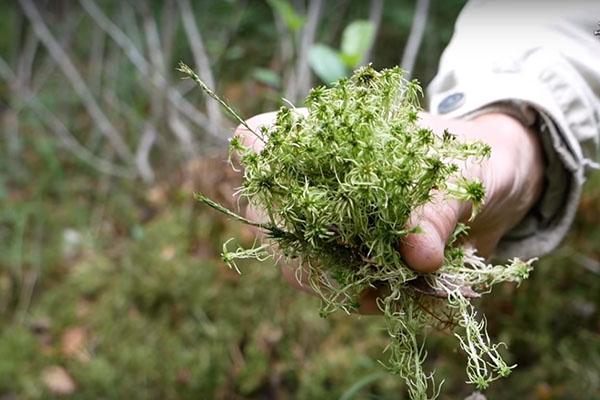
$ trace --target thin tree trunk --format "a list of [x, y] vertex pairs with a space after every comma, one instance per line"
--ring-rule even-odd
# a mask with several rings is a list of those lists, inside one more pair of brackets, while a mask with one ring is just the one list
[[427, 21], [430, 4], [430, 0], [418, 0], [416, 6], [415, 12], [411, 29], [404, 51], [400, 65], [407, 73], [407, 78], [410, 79], [417, 59], [419, 49], [421, 45]]

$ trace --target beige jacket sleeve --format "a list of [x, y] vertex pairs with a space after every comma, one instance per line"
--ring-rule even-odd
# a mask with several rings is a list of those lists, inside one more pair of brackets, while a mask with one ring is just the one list
[[428, 88], [429, 108], [432, 113], [456, 117], [468, 117], [492, 110], [500, 110], [510, 113], [525, 123], [534, 126], [539, 132], [546, 155], [546, 180], [543, 197], [521, 224], [503, 238], [497, 252], [498, 257], [532, 257], [546, 254], [558, 245], [570, 227], [580, 198], [582, 186], [590, 169], [594, 168], [600, 134], [600, 37], [594, 35], [600, 21], [600, 0], [543, 0], [482, 0], [469, 2], [458, 18], [453, 36], [441, 59], [438, 73]]

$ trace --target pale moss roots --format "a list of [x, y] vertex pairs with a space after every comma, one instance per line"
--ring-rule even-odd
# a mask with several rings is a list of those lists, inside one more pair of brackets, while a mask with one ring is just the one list
[[[326, 315], [340, 309], [349, 312], [357, 309], [361, 292], [369, 288], [379, 287], [384, 295], [378, 300], [391, 338], [385, 352], [390, 356], [385, 366], [405, 379], [412, 400], [434, 398], [439, 391], [432, 374], [424, 371], [424, 336], [430, 328], [452, 328], [467, 357], [467, 381], [483, 389], [493, 380], [508, 375], [513, 367], [506, 364], [487, 334], [485, 320], [477, 315], [466, 293], [482, 293], [498, 282], [520, 282], [528, 276], [532, 263], [515, 259], [506, 265], [489, 265], [472, 250], [458, 246], [454, 240], [467, 229], [461, 224], [447, 248], [443, 267], [434, 273], [422, 275], [407, 267], [397, 247], [406, 235], [417, 230], [406, 228], [410, 212], [432, 199], [433, 192], [472, 203], [476, 213], [484, 198], [484, 188], [481, 182], [462, 177], [458, 163], [477, 163], [489, 156], [490, 148], [481, 142], [464, 142], [447, 132], [440, 136], [418, 125], [420, 87], [416, 81], [405, 81], [399, 68], [376, 71], [370, 67], [364, 67], [329, 88], [315, 87], [306, 98], [307, 116], [285, 107], [278, 111], [275, 123], [252, 132], [256, 140], [263, 141], [264, 149], [258, 154], [243, 146], [240, 136], [230, 140], [230, 152], [243, 165], [243, 184], [238, 193], [257, 208], [264, 211], [266, 222], [256, 223], [239, 216], [198, 193], [197, 199], [243, 222], [263, 228], [269, 238], [261, 246], [229, 252], [224, 246], [223, 259], [234, 269], [236, 259], [253, 258], [261, 260], [281, 253], [288, 259], [297, 259], [307, 274], [309, 283], [322, 300], [322, 314]], [[236, 113], [206, 87], [188, 67], [182, 65], [180, 69], [195, 79], [210, 96], [217, 99], [241, 122]], [[436, 298], [421, 291], [424, 283], [433, 292], [448, 294], [445, 298]]]

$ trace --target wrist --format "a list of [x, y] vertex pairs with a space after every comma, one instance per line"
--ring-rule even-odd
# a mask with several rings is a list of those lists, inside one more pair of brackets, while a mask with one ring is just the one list
[[507, 114], [495, 112], [481, 115], [473, 119], [472, 122], [478, 125], [478, 129], [483, 135], [479, 138], [490, 145], [498, 158], [502, 157], [504, 162], [509, 162], [512, 167], [517, 171], [524, 173], [522, 177], [527, 180], [530, 184], [541, 188], [543, 180], [543, 172], [544, 166], [542, 146], [539, 138], [536, 132], [523, 124], [515, 118]]
[[544, 160], [541, 142], [536, 132], [508, 114], [497, 112], [491, 112], [479, 116], [471, 120], [479, 134], [479, 139], [484, 141], [490, 145], [492, 149], [491, 156], [487, 164], [491, 167], [486, 169], [491, 176], [487, 180], [490, 185], [490, 212], [496, 215], [494, 208], [499, 207], [512, 212], [511, 218], [505, 220], [505, 230], [512, 228], [524, 217], [535, 204], [541, 195], [544, 183]]

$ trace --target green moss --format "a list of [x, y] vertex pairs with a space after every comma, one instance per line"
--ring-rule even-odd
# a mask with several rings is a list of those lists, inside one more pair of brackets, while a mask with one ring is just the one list
[[[531, 263], [514, 260], [507, 266], [489, 266], [471, 250], [449, 245], [444, 265], [435, 273], [420, 275], [408, 267], [397, 250], [399, 241], [417, 230], [407, 228], [410, 213], [430, 200], [434, 191], [455, 199], [472, 202], [474, 215], [482, 204], [485, 193], [482, 183], [462, 177], [455, 163], [468, 160], [478, 162], [489, 156], [490, 148], [481, 142], [464, 142], [447, 133], [441, 136], [418, 124], [420, 86], [417, 81], [405, 81], [399, 68], [376, 71], [368, 66], [356, 71], [351, 78], [339, 80], [331, 88], [317, 87], [306, 98], [307, 116], [285, 107], [280, 109], [273, 125], [254, 130], [245, 125], [265, 146], [259, 154], [241, 146], [239, 138], [234, 138], [230, 152], [238, 155], [244, 170], [244, 182], [239, 194], [267, 215], [267, 222], [256, 223], [234, 214], [202, 195], [196, 196], [199, 200], [242, 222], [263, 228], [270, 240], [254, 248], [223, 252], [223, 260], [238, 271], [236, 260], [248, 258], [263, 260], [278, 249], [289, 259], [300, 259], [299, 268], [306, 269], [311, 287], [322, 299], [321, 316], [340, 310], [350, 312], [358, 310], [361, 293], [370, 288], [383, 287], [388, 289], [379, 300], [379, 306], [385, 317], [390, 343], [387, 348], [389, 369], [404, 378], [413, 399], [436, 398], [439, 390], [430, 374], [423, 369], [426, 353], [422, 339], [429, 328], [442, 324], [451, 326], [468, 358], [467, 369], [468, 381], [483, 390], [496, 378], [507, 376], [513, 367], [506, 364], [487, 334], [485, 320], [479, 317], [469, 301], [465, 287], [484, 292], [493, 284], [506, 281], [520, 282], [528, 276]], [[243, 124], [246, 124], [233, 110], [201, 82], [191, 69], [183, 65], [179, 68], [196, 80], [206, 93], [218, 101]], [[432, 299], [414, 284], [418, 278], [432, 291], [446, 294], [446, 300]], [[455, 236], [467, 229], [460, 226]]]

